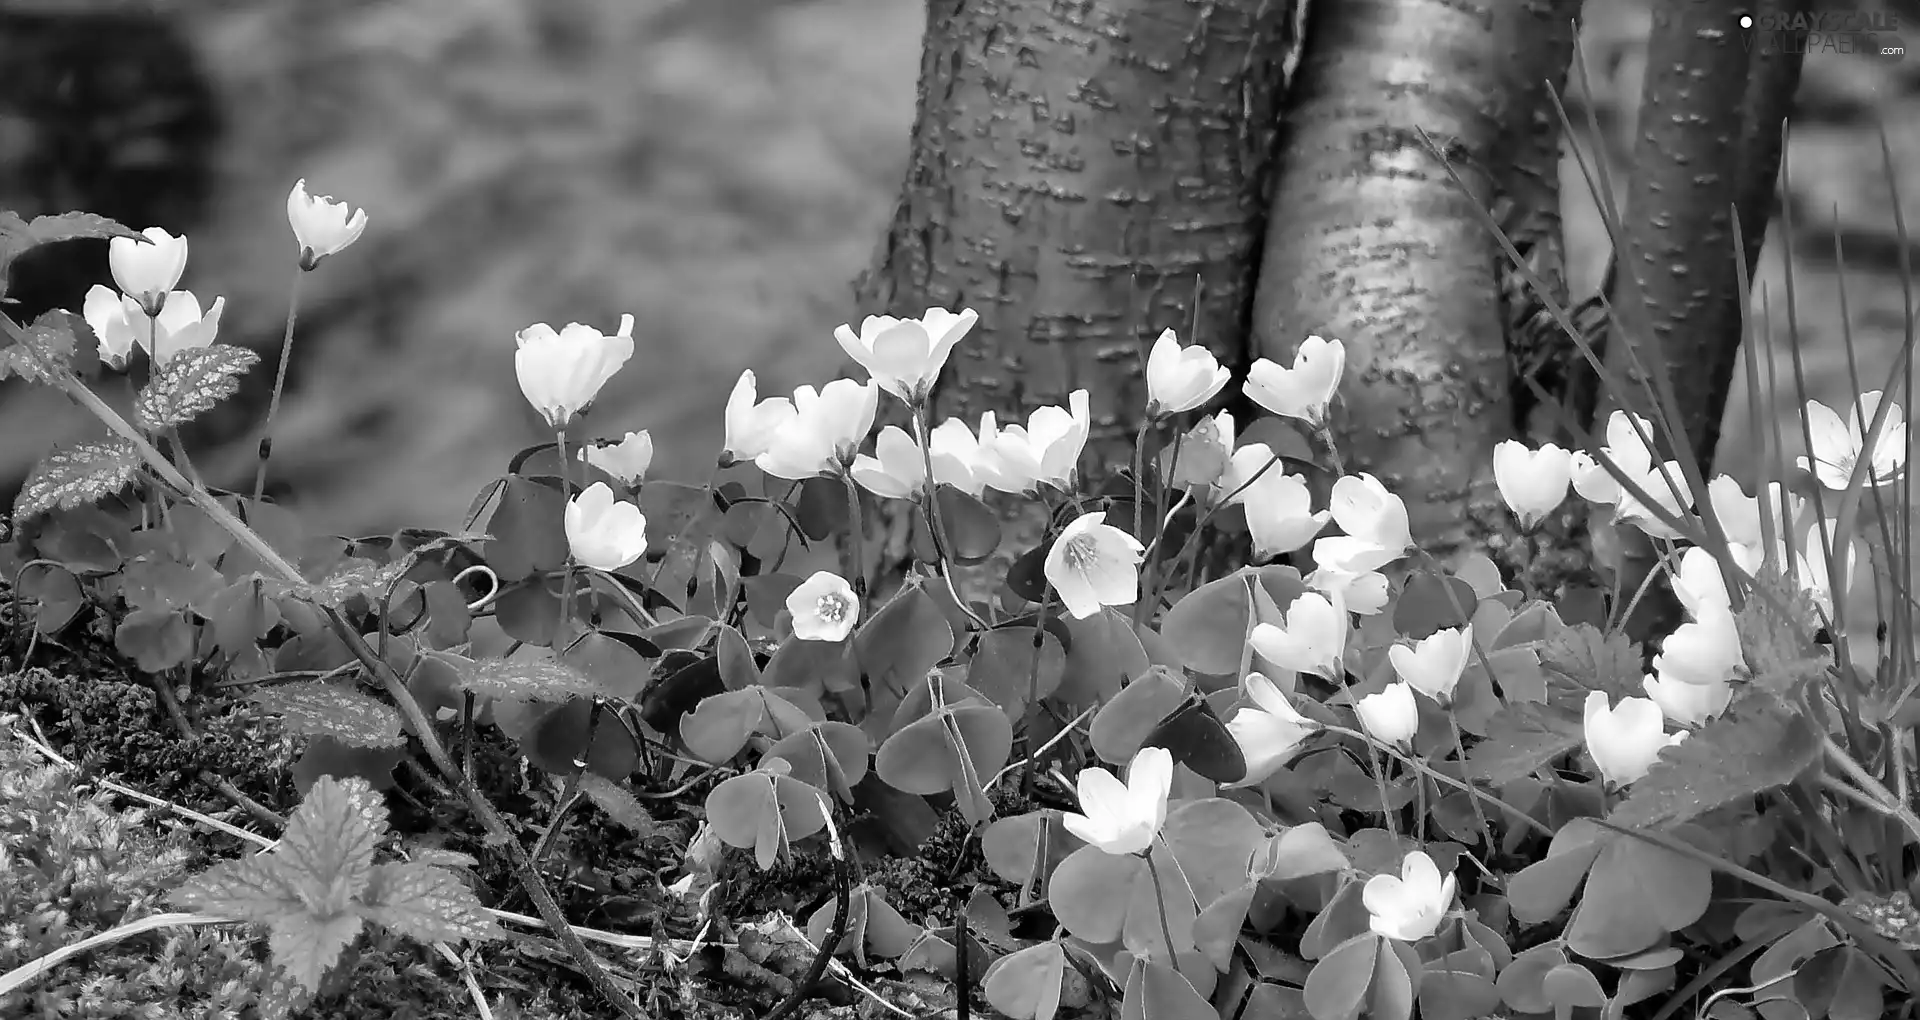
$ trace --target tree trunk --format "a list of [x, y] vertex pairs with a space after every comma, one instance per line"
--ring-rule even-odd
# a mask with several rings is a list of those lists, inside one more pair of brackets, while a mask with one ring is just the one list
[[[1668, 0], [1655, 6], [1624, 222], [1625, 234], [1620, 270], [1633, 272], [1638, 291], [1610, 295], [1624, 316], [1608, 359], [1624, 374], [1631, 365], [1628, 342], [1645, 330], [1659, 343], [1636, 345], [1642, 370], [1666, 366], [1689, 445], [1704, 473], [1710, 469], [1742, 339], [1743, 306], [1737, 283], [1737, 256], [1751, 277], [1764, 241], [1780, 168], [1782, 127], [1800, 78], [1805, 47], [1769, 48], [1736, 27], [1741, 16], [1806, 13], [1811, 0]], [[1643, 393], [1617, 395], [1618, 402], [1645, 410]], [[1735, 252], [1732, 223], [1738, 214], [1744, 250]]]
[[[1490, 473], [1492, 447], [1518, 430], [1502, 298], [1506, 259], [1477, 212], [1500, 203], [1520, 209], [1538, 259], [1557, 261], [1557, 129], [1547, 86], [1560, 87], [1570, 62], [1579, 3], [1569, 0], [1342, 0], [1317, 6], [1293, 93], [1255, 310], [1257, 353], [1288, 363], [1297, 344], [1312, 333], [1346, 341], [1349, 369], [1333, 431], [1347, 460], [1376, 475], [1409, 506], [1415, 540], [1442, 557], [1481, 544], [1488, 531], [1508, 527]], [[1464, 195], [1421, 138], [1424, 130], [1473, 190]]]
[[[871, 268], [855, 286], [858, 314], [919, 314], [929, 305], [976, 308], [981, 317], [974, 334], [957, 347], [933, 399], [936, 416], [961, 415], [971, 423], [990, 410], [1004, 421], [1084, 387], [1091, 391], [1094, 427], [1082, 466], [1097, 477], [1128, 462], [1145, 401], [1144, 346], [1165, 327], [1206, 345], [1231, 366], [1244, 366], [1256, 261], [1265, 224], [1280, 106], [1298, 42], [1295, 0], [1053, 0], [930, 0], [910, 164], [896, 212]], [[1035, 544], [1040, 520], [1012, 520], [1001, 552], [1014, 556]], [[904, 519], [900, 503], [889, 507], [887, 564], [905, 560]]]

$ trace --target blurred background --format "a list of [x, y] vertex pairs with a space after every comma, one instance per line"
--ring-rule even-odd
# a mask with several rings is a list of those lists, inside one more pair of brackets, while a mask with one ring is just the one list
[[[289, 395], [276, 431], [273, 479], [314, 528], [359, 535], [410, 525], [456, 527], [470, 499], [514, 451], [547, 438], [513, 382], [513, 333], [531, 323], [581, 321], [611, 330], [623, 312], [637, 316], [638, 354], [599, 400], [589, 430], [602, 436], [652, 429], [662, 477], [703, 478], [721, 441], [721, 402], [741, 368], [755, 368], [764, 391], [827, 378], [842, 361], [830, 331], [871, 311], [852, 307], [849, 282], [875, 251], [905, 162], [924, 9], [905, 0], [172, 0], [0, 0], [0, 205], [29, 215], [81, 208], [190, 235], [193, 252], [183, 288], [228, 301], [220, 338], [266, 350], [278, 345], [296, 253], [283, 210], [294, 179], [370, 212], [363, 241], [307, 276]], [[1847, 240], [1846, 312], [1871, 389], [1884, 374], [1903, 331], [1899, 247], [1874, 124], [1887, 124], [1909, 220], [1920, 221], [1920, 61], [1820, 52], [1809, 57], [1788, 158], [1800, 243], [1792, 254], [1812, 391], [1830, 402], [1850, 400], [1832, 227]], [[1649, 18], [1645, 0], [1589, 0], [1583, 42], [1593, 90], [1573, 95], [1577, 122], [1592, 108], [1601, 136], [1582, 140], [1627, 165]], [[51, 393], [0, 383], [0, 491], [9, 494], [48, 445], [89, 435], [84, 417]], [[187, 437], [203, 472], [231, 483], [250, 478], [254, 439], [246, 430], [264, 392]], [[18, 266], [13, 296], [76, 311], [87, 284], [107, 280], [103, 253]], [[1596, 287], [1606, 257], [1606, 237], [1578, 172], [1568, 164], [1566, 202], [1575, 289]], [[1779, 292], [1787, 256], [1775, 233], [1759, 277]], [[1746, 434], [1744, 401], [1736, 396], [1730, 437]], [[1920, 43], [1920, 4], [1900, 8]], [[1725, 466], [1746, 469], [1744, 450], [1725, 451]], [[1785, 352], [1784, 320], [1768, 342]]]

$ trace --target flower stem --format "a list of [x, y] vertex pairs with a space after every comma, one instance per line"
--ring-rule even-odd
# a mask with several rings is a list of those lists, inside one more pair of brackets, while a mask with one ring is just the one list
[[914, 431], [914, 438], [920, 449], [923, 469], [923, 500], [921, 509], [927, 525], [935, 554], [934, 566], [953, 600], [974, 626], [983, 631], [991, 628], [963, 600], [952, 582], [948, 541], [937, 500], [937, 488], [931, 452], [927, 402], [923, 399], [910, 406], [910, 421]]
[[256, 503], [263, 498], [267, 470], [272, 448], [272, 428], [282, 396], [290, 362], [300, 296], [305, 270], [296, 270], [289, 290], [289, 305], [278, 364], [262, 437], [259, 444], [253, 498]]
[[1153, 420], [1149, 417], [1143, 420], [1137, 431], [1133, 462], [1133, 478], [1134, 498], [1133, 502], [1134, 530], [1137, 537], [1144, 543], [1148, 537], [1146, 527], [1147, 515], [1145, 501], [1144, 476], [1145, 462], [1145, 445]]
[[1051, 603], [1051, 590], [1043, 591], [1043, 593], [1035, 614], [1032, 639], [1033, 648], [1027, 678], [1027, 694], [1025, 728], [1025, 737], [1029, 750], [1029, 768], [1025, 771], [1022, 794], [1031, 800], [1036, 775], [1040, 770], [1039, 755], [1032, 752], [1040, 714], [1038, 679], [1045, 638], [1045, 624]]
[[1178, 971], [1178, 960], [1166, 909], [1165, 890], [1152, 854], [1152, 845], [1143, 854], [1154, 889], [1154, 898], [1162, 933], [1168, 956], [1168, 965]]
[[[1466, 755], [1462, 731], [1458, 721], [1457, 710], [1450, 699], [1446, 709], [1456, 750], [1463, 767], [1463, 776]], [[1475, 818], [1490, 853], [1495, 845], [1489, 822], [1486, 818], [1479, 799], [1469, 796], [1469, 801]]]
[[[575, 559], [569, 542], [569, 549], [564, 563], [559, 614], [556, 631], [551, 647], [558, 651], [567, 640], [571, 622], [574, 584]], [[557, 428], [556, 439], [564, 514], [564, 504], [572, 499], [571, 484], [569, 478], [568, 452], [565, 428]]]
[[[1385, 776], [1385, 765], [1373, 740], [1367, 739], [1368, 754], [1372, 774], [1381, 803], [1384, 822], [1389, 834], [1397, 836], [1397, 828], [1390, 802]], [[1358, 714], [1357, 703], [1353, 696], [1351, 686], [1347, 680], [1344, 666], [1336, 665], [1340, 685], [1348, 705]]]
[[850, 472], [843, 468], [838, 474], [846, 495], [849, 515], [849, 531], [845, 554], [849, 581], [859, 601], [862, 620], [867, 616], [867, 582], [861, 555], [861, 545], [864, 539], [862, 508], [858, 490]]
[[1323, 422], [1314, 425], [1314, 434], [1325, 447], [1332, 467], [1337, 476], [1345, 476], [1344, 464], [1335, 439], [1329, 426]]

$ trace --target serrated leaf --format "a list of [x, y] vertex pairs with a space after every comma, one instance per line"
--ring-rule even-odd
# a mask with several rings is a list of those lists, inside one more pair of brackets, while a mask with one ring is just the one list
[[303, 736], [327, 736], [353, 747], [380, 749], [399, 747], [405, 744], [402, 716], [397, 709], [363, 692], [341, 685], [315, 680], [287, 684], [263, 689], [251, 695], [249, 700], [280, 716], [288, 731]]
[[1832, 658], [1811, 640], [1818, 625], [1816, 612], [1806, 593], [1775, 570], [1756, 575], [1753, 589], [1736, 618], [1736, 628], [1756, 687], [1774, 694], [1788, 695], [1805, 682], [1825, 675]]
[[1554, 758], [1580, 747], [1584, 742], [1584, 729], [1579, 719], [1568, 712], [1538, 703], [1521, 702], [1510, 705], [1493, 715], [1487, 725], [1488, 737], [1475, 745], [1466, 764], [1467, 774], [1499, 786], [1528, 776]]
[[1690, 733], [1683, 741], [1665, 750], [1645, 776], [1633, 784], [1626, 799], [1609, 815], [1609, 821], [1622, 826], [1671, 826], [1699, 816], [1724, 804], [1790, 783], [1821, 756], [1820, 736], [1802, 715], [1771, 696], [1756, 691], [1736, 701], [1729, 711]]
[[170, 903], [185, 910], [211, 915], [224, 915], [259, 924], [267, 924], [299, 909], [296, 896], [274, 853], [268, 852], [237, 860], [223, 861], [190, 878], [167, 897]]
[[128, 442], [116, 436], [56, 449], [38, 464], [23, 486], [13, 508], [16, 521], [24, 521], [55, 509], [68, 509], [91, 504], [121, 491], [133, 481], [142, 463], [139, 452]]
[[30, 382], [53, 382], [66, 372], [91, 372], [90, 366], [97, 366], [97, 348], [93, 345], [83, 345], [78, 341], [83, 330], [90, 332], [83, 319], [68, 311], [57, 309], [46, 313], [22, 330], [18, 342], [0, 351], [0, 380], [11, 374], [18, 375]]
[[316, 782], [290, 820], [274, 855], [306, 912], [319, 917], [330, 917], [345, 911], [367, 888], [372, 878], [375, 851], [387, 827], [387, 810], [382, 799], [364, 779], [323, 777]]
[[0, 265], [26, 251], [42, 245], [72, 240], [140, 236], [133, 230], [108, 217], [82, 211], [37, 216], [30, 223], [12, 211], [0, 210]]
[[203, 348], [188, 348], [174, 353], [139, 392], [134, 405], [135, 421], [145, 430], [151, 432], [183, 425], [212, 409], [238, 391], [241, 377], [260, 360], [257, 353], [245, 347], [216, 343]]
[[563, 701], [573, 697], [591, 697], [604, 693], [600, 684], [588, 675], [554, 660], [530, 659], [481, 659], [462, 664], [460, 683], [463, 688], [478, 695], [499, 699], [523, 701]]
[[500, 931], [471, 890], [450, 870], [417, 863], [383, 864], [377, 867], [357, 909], [361, 916], [379, 925], [420, 941], [450, 941], [460, 939], [484, 939], [497, 936]]
[[354, 559], [320, 581], [306, 586], [302, 590], [303, 596], [316, 604], [338, 608], [357, 596], [365, 596], [377, 603], [410, 566], [405, 560], [388, 563], [378, 563], [368, 560]]
[[1611, 700], [1644, 694], [1642, 683], [1645, 674], [1641, 649], [1621, 633], [1605, 634], [1589, 623], [1567, 628], [1542, 642], [1538, 648], [1541, 664], [1547, 675], [1550, 689], [1558, 688], [1563, 694], [1569, 687], [1582, 699], [1591, 690], [1606, 693]]
[[588, 771], [582, 774], [579, 781], [580, 790], [613, 819], [634, 834], [643, 838], [651, 836], [657, 829], [654, 819], [637, 798], [625, 789], [604, 777]]
[[324, 918], [283, 916], [270, 924], [269, 946], [273, 962], [295, 983], [304, 989], [316, 989], [328, 970], [337, 962], [342, 951], [358, 936], [364, 925], [362, 918], [354, 914], [342, 914]]

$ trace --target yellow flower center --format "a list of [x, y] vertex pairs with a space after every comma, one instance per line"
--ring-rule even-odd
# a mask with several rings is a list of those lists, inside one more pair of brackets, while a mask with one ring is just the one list
[[820, 596], [816, 604], [816, 611], [820, 618], [828, 622], [839, 623], [851, 610], [850, 600], [840, 593], [834, 592]]

